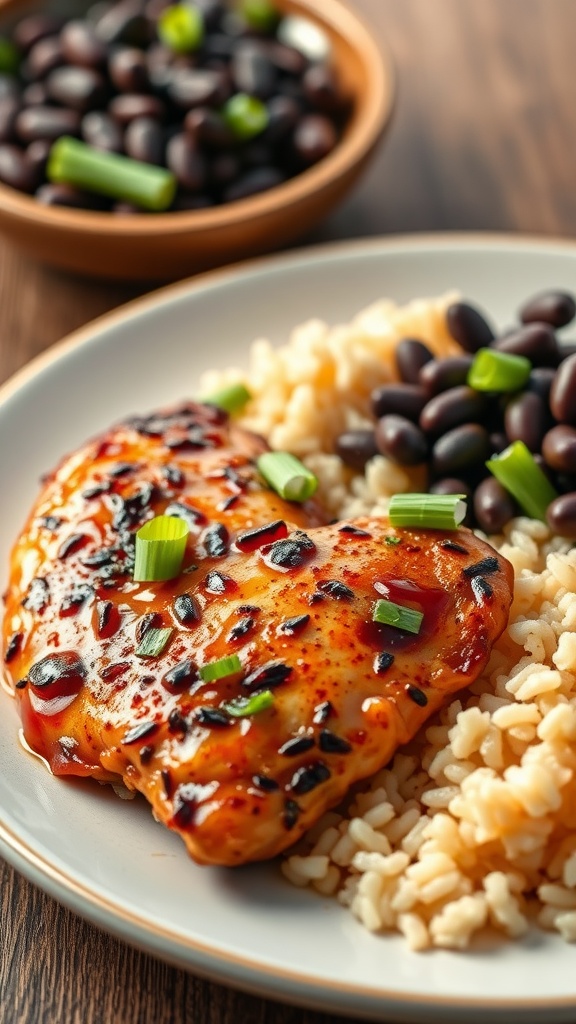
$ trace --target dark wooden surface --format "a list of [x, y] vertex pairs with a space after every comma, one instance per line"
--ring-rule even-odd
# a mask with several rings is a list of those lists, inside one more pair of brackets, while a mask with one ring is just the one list
[[[373, 24], [375, 33], [393, 54], [398, 74], [398, 101], [393, 125], [371, 168], [346, 204], [316, 233], [312, 241], [422, 230], [492, 230], [576, 237], [576, 80], [574, 72], [576, 6], [572, 0], [351, 0]], [[173, 969], [108, 937], [54, 903], [0, 861], [0, 1024], [307, 1024], [327, 1024], [329, 1017], [236, 993]], [[144, 287], [79, 280], [29, 262], [0, 239], [0, 380], [68, 332], [144, 291]]]

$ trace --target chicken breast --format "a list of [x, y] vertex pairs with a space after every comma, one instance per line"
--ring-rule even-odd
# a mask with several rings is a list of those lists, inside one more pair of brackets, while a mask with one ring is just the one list
[[[254, 460], [266, 447], [262, 440], [235, 427], [214, 407], [188, 404], [177, 409], [130, 420], [66, 458], [47, 482], [13, 551], [3, 627], [4, 665], [20, 705], [25, 739], [57, 775], [91, 776], [101, 781], [120, 781], [144, 794], [158, 820], [181, 835], [191, 856], [200, 863], [233, 865], [274, 856], [289, 846], [357, 781], [380, 769], [450, 694], [471, 683], [485, 666], [493, 643], [506, 625], [514, 580], [511, 565], [469, 531], [392, 529], [382, 517], [325, 525], [319, 507], [283, 502], [258, 476]], [[158, 513], [183, 517], [191, 528], [181, 573], [168, 582], [142, 583], [133, 580], [135, 532]], [[372, 621], [377, 600], [387, 599], [423, 613], [419, 633]], [[231, 672], [211, 682], [206, 666], [232, 655]]]

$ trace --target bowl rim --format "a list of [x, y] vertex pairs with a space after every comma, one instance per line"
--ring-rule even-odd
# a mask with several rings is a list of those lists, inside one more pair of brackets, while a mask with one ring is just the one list
[[[36, 199], [0, 182], [0, 217], [9, 216], [36, 228], [55, 228], [72, 233], [78, 231], [102, 237], [141, 237], [158, 234], [176, 236], [238, 226], [247, 220], [261, 219], [280, 209], [287, 210], [300, 204], [302, 200], [322, 191], [348, 173], [370, 153], [390, 120], [395, 102], [396, 82], [394, 63], [388, 47], [375, 39], [369, 23], [344, 0], [279, 0], [279, 4], [290, 14], [308, 15], [345, 39], [362, 58], [370, 83], [352, 119], [350, 127], [333, 151], [316, 164], [268, 191], [226, 204], [199, 210], [132, 214], [128, 216], [114, 216], [108, 212], [52, 207], [38, 203]], [[13, 13], [18, 5], [16, 0], [0, 0], [0, 15]]]

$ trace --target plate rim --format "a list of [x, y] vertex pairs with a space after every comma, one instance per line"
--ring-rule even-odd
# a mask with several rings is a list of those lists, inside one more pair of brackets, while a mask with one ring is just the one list
[[[221, 950], [196, 938], [175, 935], [173, 931], [108, 899], [45, 858], [0, 819], [0, 853], [13, 868], [70, 910], [123, 941], [165, 961], [220, 984], [228, 984], [249, 993], [323, 1011], [374, 1019], [375, 1014], [400, 1015], [426, 1008], [450, 1013], [468, 1011], [523, 1013], [525, 1019], [544, 1010], [576, 1010], [576, 998], [567, 996], [539, 998], [486, 998], [425, 994], [378, 988], [332, 979], [330, 984], [287, 967], [262, 963], [228, 950]], [[514, 233], [452, 231], [389, 235], [335, 241], [234, 263], [153, 290], [107, 312], [70, 333], [25, 364], [0, 386], [0, 409], [43, 372], [83, 346], [96, 341], [99, 334], [152, 310], [157, 310], [186, 295], [225, 287], [227, 282], [240, 282], [268, 269], [280, 272], [306, 263], [328, 263], [353, 254], [416, 250], [421, 252], [459, 248], [476, 251], [496, 249], [558, 254], [565, 251], [576, 259], [576, 241], [568, 238]], [[185, 953], [192, 950], [197, 956], [192, 963]]]

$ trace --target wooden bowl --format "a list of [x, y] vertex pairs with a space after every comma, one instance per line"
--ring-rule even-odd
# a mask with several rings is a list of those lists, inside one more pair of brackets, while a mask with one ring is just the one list
[[[52, 265], [88, 275], [129, 280], [172, 280], [241, 259], [278, 249], [309, 232], [344, 197], [359, 176], [391, 118], [394, 92], [392, 67], [389, 58], [382, 53], [365, 23], [340, 0], [278, 0], [278, 6], [287, 13], [304, 15], [316, 21], [330, 37], [333, 49], [333, 60], [343, 86], [353, 100], [353, 111], [342, 138], [334, 150], [317, 164], [268, 192], [205, 210], [121, 216], [108, 213], [45, 206], [28, 196], [0, 183], [0, 231], [29, 255]], [[3, 19], [8, 22], [19, 16], [23, 0], [4, 0], [1, 6]]]

